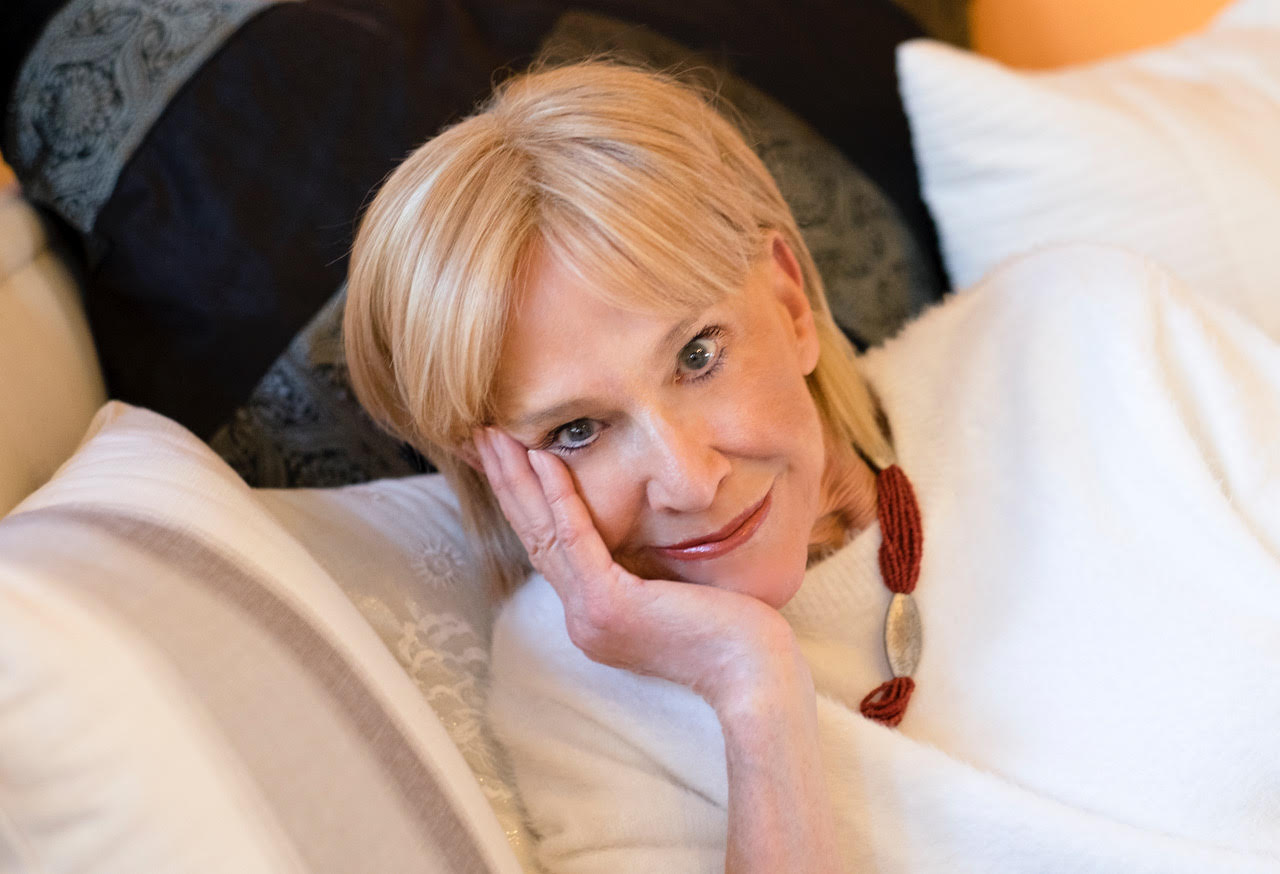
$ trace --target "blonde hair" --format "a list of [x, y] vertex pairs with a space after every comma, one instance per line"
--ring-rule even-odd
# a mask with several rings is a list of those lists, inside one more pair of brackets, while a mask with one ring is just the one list
[[716, 111], [712, 95], [666, 75], [611, 61], [596, 60], [519, 75], [503, 83], [478, 111], [421, 146], [389, 176], [362, 219], [351, 258], [344, 324], [346, 358], [357, 397], [376, 422], [395, 436], [413, 445], [437, 466], [457, 493], [468, 529], [500, 592], [510, 592], [530, 571], [527, 557], [484, 480], [457, 453], [476, 427], [494, 420], [492, 390], [500, 352], [521, 279], [536, 248], [581, 274], [609, 302], [649, 312], [703, 310], [725, 295], [739, 293], [770, 232], [778, 232], [796, 255], [815, 319], [821, 352], [808, 384], [825, 425], [829, 450], [853, 446], [878, 467], [892, 462], [892, 450], [877, 421], [875, 405], [856, 368], [853, 349], [832, 319], [818, 271], [775, 181], [735, 127]]

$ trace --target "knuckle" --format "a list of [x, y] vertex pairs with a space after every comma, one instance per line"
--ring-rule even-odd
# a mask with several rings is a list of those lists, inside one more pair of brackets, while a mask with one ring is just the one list
[[541, 568], [547, 557], [556, 546], [556, 538], [554, 530], [540, 527], [526, 530], [522, 535], [522, 539], [531, 562], [536, 567]]
[[568, 551], [575, 551], [583, 542], [583, 532], [575, 528], [569, 528], [561, 533], [557, 539], [560, 545]]

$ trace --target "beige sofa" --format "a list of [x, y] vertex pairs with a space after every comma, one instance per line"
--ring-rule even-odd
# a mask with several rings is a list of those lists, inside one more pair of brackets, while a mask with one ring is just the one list
[[0, 190], [0, 517], [46, 480], [73, 451], [95, 411], [106, 400], [104, 384], [74, 278], [50, 246], [50, 240], [38, 214], [22, 197], [12, 182]]

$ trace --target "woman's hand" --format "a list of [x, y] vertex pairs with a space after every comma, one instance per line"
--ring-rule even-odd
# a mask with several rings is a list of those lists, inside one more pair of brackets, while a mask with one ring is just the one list
[[815, 696], [811, 675], [788, 624], [774, 608], [751, 596], [705, 585], [639, 578], [614, 562], [564, 464], [551, 453], [527, 449], [498, 429], [487, 429], [474, 439], [484, 470], [504, 512], [537, 567], [563, 600], [570, 639], [592, 660], [677, 682], [699, 693], [717, 713], [724, 733], [729, 796], [726, 873], [761, 874], [786, 871], [798, 874], [832, 874], [841, 870], [832, 809], [819, 754]]
[[485, 473], [505, 515], [526, 548], [535, 568], [544, 575], [562, 599], [570, 639], [592, 660], [638, 673], [661, 677], [691, 688], [717, 709], [750, 707], [771, 680], [789, 680], [796, 670], [808, 677], [789, 626], [775, 609], [750, 596], [705, 585], [641, 578], [619, 565], [609, 553], [565, 465], [551, 452], [527, 449], [501, 430], [492, 427], [477, 434], [474, 441]]

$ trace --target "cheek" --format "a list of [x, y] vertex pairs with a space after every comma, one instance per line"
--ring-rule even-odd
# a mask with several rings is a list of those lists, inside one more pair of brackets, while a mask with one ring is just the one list
[[608, 549], [613, 552], [633, 529], [639, 512], [638, 495], [640, 491], [638, 483], [626, 475], [627, 466], [607, 457], [607, 453], [592, 453], [592, 458], [570, 465], [575, 483], [596, 528]]
[[800, 485], [800, 518], [798, 523], [803, 526], [806, 538], [822, 509], [822, 480], [826, 462], [826, 454], [821, 421], [813, 401], [806, 391], [802, 408], [796, 410], [796, 417], [790, 420], [795, 423], [791, 429], [795, 437], [792, 453], [794, 470]]
[[646, 551], [628, 548], [628, 540], [634, 536], [645, 508], [643, 484], [636, 478], [623, 472], [630, 469], [628, 465], [606, 461], [602, 464], [585, 465], [581, 473], [574, 473], [579, 485], [579, 492], [605, 545], [617, 563], [630, 572], [647, 579], [672, 578], [671, 572]]
[[753, 413], [753, 430], [768, 442], [766, 451], [772, 452], [785, 467], [790, 504], [787, 527], [791, 537], [807, 539], [822, 507], [822, 478], [826, 462], [823, 424], [802, 372], [775, 368], [771, 372], [759, 374], [755, 384], [759, 387], [758, 402]]
[[796, 464], [806, 469], [816, 466], [820, 469], [824, 458], [821, 420], [804, 376], [799, 368], [779, 366], [777, 361], [757, 360], [743, 370], [739, 388], [744, 402], [737, 405], [747, 430], [775, 443], [779, 451], [791, 456]]

